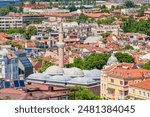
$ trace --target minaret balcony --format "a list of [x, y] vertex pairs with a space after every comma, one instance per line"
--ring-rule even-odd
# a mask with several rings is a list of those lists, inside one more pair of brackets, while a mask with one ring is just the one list
[[63, 49], [65, 45], [65, 43], [63, 42], [57, 42], [56, 44], [58, 48], [62, 48]]

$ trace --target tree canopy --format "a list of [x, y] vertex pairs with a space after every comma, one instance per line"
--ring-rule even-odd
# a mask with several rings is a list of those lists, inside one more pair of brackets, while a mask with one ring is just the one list
[[107, 62], [110, 56], [110, 54], [99, 54], [96, 53], [92, 54], [83, 59], [79, 58], [75, 58], [74, 61], [75, 62], [68, 67], [77, 67], [81, 69], [88, 69], [86, 70], [95, 69], [102, 69], [104, 65], [106, 65]]
[[135, 7], [135, 6], [134, 2], [130, 1], [126, 1], [124, 5], [128, 8], [130, 8]]
[[142, 68], [150, 70], [150, 61], [146, 63], [142, 66]]
[[97, 23], [98, 25], [103, 24], [111, 24], [114, 20], [115, 22], [115, 18], [109, 18], [105, 19], [101, 19], [97, 20]]
[[129, 63], [134, 63], [134, 59], [133, 58], [130, 54], [126, 53], [117, 52], [116, 54], [115, 52], [115, 56], [120, 63], [124, 63], [122, 62]]
[[137, 21], [132, 17], [127, 18], [129, 19], [123, 19], [124, 23], [123, 27], [122, 25], [122, 29], [123, 29], [125, 33], [130, 32], [140, 33], [150, 35], [150, 19], [146, 20], [141, 20]]
[[19, 13], [21, 12], [21, 9], [17, 9], [15, 6], [11, 5], [7, 5], [7, 6], [0, 7], [0, 16], [4, 16], [8, 14], [10, 13], [8, 12], [12, 12]]
[[129, 44], [127, 45], [126, 45], [124, 49], [129, 50], [134, 50], [134, 48]]
[[69, 99], [74, 100], [98, 100], [102, 99], [98, 96], [97, 96], [94, 94], [89, 90], [85, 87], [81, 86], [76, 86], [69, 88], [75, 91], [70, 91], [68, 95], [69, 95]]
[[26, 30], [24, 34], [24, 35], [27, 40], [30, 40], [31, 36], [37, 34], [37, 30], [35, 26], [30, 25]]
[[86, 16], [82, 13], [82, 15], [81, 13], [77, 20], [78, 23], [84, 23], [88, 21], [88, 17]]
[[48, 67], [52, 66], [52, 63], [48, 61], [44, 60], [42, 61], [42, 65], [39, 71], [41, 73], [45, 71]]

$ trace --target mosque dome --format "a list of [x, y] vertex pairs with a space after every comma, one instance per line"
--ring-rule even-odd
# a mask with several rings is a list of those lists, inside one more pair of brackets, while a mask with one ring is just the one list
[[74, 67], [72, 68], [66, 68], [62, 69], [64, 70], [64, 75], [72, 77], [83, 77], [84, 75], [83, 71], [81, 69]]
[[109, 65], [114, 64], [118, 62], [118, 61], [114, 54], [113, 53], [109, 59], [108, 58], [107, 65]]
[[94, 70], [83, 70], [84, 74], [85, 77], [89, 77], [94, 79], [95, 78], [100, 79], [100, 77], [101, 71], [97, 69], [92, 69]]
[[45, 73], [51, 75], [63, 75], [64, 72], [63, 69], [57, 66], [50, 66], [50, 67], [46, 69]]
[[43, 79], [43, 80], [48, 78], [50, 77], [46, 74], [40, 73], [35, 73], [30, 75], [26, 78], [29, 79]]

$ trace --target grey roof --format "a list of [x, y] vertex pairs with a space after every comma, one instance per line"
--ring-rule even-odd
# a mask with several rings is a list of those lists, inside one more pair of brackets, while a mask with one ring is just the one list
[[107, 65], [109, 65], [114, 64], [118, 62], [118, 61], [114, 54], [113, 53], [109, 59], [108, 58]]
[[66, 85], [70, 86], [75, 85], [85, 85], [85, 86], [97, 84], [96, 85], [100, 82], [97, 80], [100, 80], [100, 70], [96, 69], [92, 70], [82, 70], [78, 68], [72, 67], [74, 68], [60, 68], [57, 66], [52, 66], [48, 68], [45, 72], [41, 73], [36, 73], [29, 75], [26, 79], [28, 82], [43, 83], [51, 85], [64, 85], [62, 86]]
[[78, 77], [74, 78], [70, 79], [72, 80], [67, 81], [68, 85], [70, 84], [71, 86], [71, 84], [80, 85], [87, 85], [96, 84], [98, 83], [94, 80], [88, 77]]
[[83, 70], [84, 74], [85, 77], [89, 77], [96, 80], [96, 79], [100, 79], [101, 71], [97, 69], [92, 69], [94, 70]]
[[103, 37], [100, 36], [89, 36], [89, 38], [88, 36], [84, 42], [84, 44], [97, 42]]
[[50, 67], [46, 69], [45, 73], [51, 75], [63, 75], [64, 73], [63, 69], [57, 66], [50, 66]]

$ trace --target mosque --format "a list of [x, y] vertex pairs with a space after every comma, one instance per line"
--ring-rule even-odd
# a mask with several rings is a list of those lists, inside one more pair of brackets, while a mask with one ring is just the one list
[[[61, 24], [60, 22], [59, 35], [59, 42], [57, 43], [59, 55], [59, 66], [51, 66], [44, 71], [46, 72], [40, 73], [35, 73], [30, 75], [26, 78], [26, 82], [31, 83], [36, 83], [49, 85], [49, 88], [50, 86], [52, 91], [53, 87], [58, 86], [63, 87], [74, 86], [78, 85], [87, 87], [90, 90], [95, 94], [99, 96], [100, 94], [100, 85], [101, 71], [97, 69], [89, 70], [82, 70], [78, 68], [75, 67], [71, 68], [64, 68], [64, 49], [65, 45], [63, 37], [63, 29]], [[112, 55], [109, 59], [107, 65], [111, 64], [117, 61], [113, 53]]]

